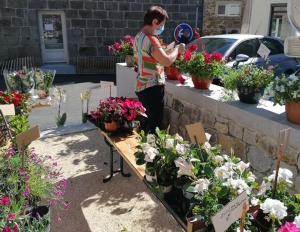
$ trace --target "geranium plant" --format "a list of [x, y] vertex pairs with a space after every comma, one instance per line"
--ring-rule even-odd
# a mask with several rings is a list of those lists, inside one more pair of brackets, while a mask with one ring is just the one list
[[226, 67], [220, 76], [221, 79], [225, 89], [227, 89], [233, 91], [235, 90], [239, 87], [252, 87], [259, 88], [263, 87], [264, 88], [268, 85], [269, 85], [272, 80], [274, 77], [274, 67], [269, 65], [266, 69], [263, 65], [261, 66], [257, 66], [253, 64], [249, 64], [251, 65], [244, 65], [232, 68], [233, 67]]
[[183, 57], [183, 61], [181, 65], [180, 66], [180, 70], [185, 73], [189, 73], [192, 77], [205, 80], [212, 79], [212, 78], [220, 75], [225, 62], [222, 58], [222, 56], [220, 53], [216, 52], [212, 53], [214, 54], [205, 53], [207, 52], [201, 53], [196, 51], [197, 47], [193, 48], [194, 45], [192, 45], [184, 52]]
[[270, 96], [274, 98], [273, 99], [274, 105], [278, 104], [283, 106], [286, 101], [290, 101], [299, 102], [300, 100], [300, 73], [299, 71], [296, 75], [294, 74], [287, 76], [283, 73], [280, 77], [276, 77], [274, 82], [272, 82], [272, 86], [273, 94]]
[[4, 70], [3, 74], [6, 83], [7, 89], [11, 91], [15, 90], [22, 94], [30, 93], [30, 91], [32, 95], [34, 88], [34, 78], [33, 80], [34, 71], [27, 72], [26, 70], [21, 70], [17, 71], [9, 72], [6, 70]]
[[128, 55], [133, 55], [133, 45], [134, 37], [133, 37], [129, 35], [125, 35], [122, 41], [121, 39], [120, 42], [116, 42], [112, 45], [108, 46], [108, 49], [111, 54], [117, 56], [121, 56], [119, 57], [125, 58], [127, 54]]

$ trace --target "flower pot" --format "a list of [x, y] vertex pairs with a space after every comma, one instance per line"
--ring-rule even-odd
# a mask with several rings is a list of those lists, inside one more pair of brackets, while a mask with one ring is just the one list
[[300, 102], [288, 101], [286, 101], [285, 105], [285, 109], [288, 122], [289, 120], [292, 123], [296, 124], [300, 124]]
[[248, 104], [257, 104], [262, 97], [263, 96], [265, 87], [254, 87], [242, 86], [237, 88], [238, 94], [238, 96], [241, 102]]
[[263, 213], [264, 212], [260, 209], [259, 209], [252, 213], [251, 213], [253, 217], [252, 222], [261, 232], [266, 232], [270, 231], [271, 226], [271, 222], [268, 222], [266, 219], [266, 217], [267, 215]]
[[213, 80], [213, 79], [204, 80], [199, 78], [193, 77], [192, 76], [192, 81], [194, 85], [194, 88], [199, 89], [209, 89], [210, 86]]
[[192, 211], [189, 211], [186, 215], [185, 217], [187, 222], [187, 231], [196, 232], [206, 232], [207, 230], [207, 228], [205, 224], [202, 220], [203, 217], [199, 215], [195, 216], [193, 216]]
[[171, 192], [172, 188], [172, 185], [168, 186], [164, 186], [163, 192], [164, 194], [167, 193]]
[[82, 123], [86, 123], [87, 121], [87, 119], [88, 113], [82, 113]]
[[113, 131], [117, 130], [117, 123], [116, 122], [112, 122], [108, 123], [109, 122], [104, 122], [106, 132], [107, 131]]
[[153, 180], [156, 180], [156, 176], [155, 173], [150, 173], [149, 171], [145, 170], [145, 177], [148, 182], [153, 182]]
[[125, 60], [126, 63], [128, 67], [133, 67], [135, 62], [134, 57], [133, 55], [126, 55]]
[[180, 73], [178, 68], [174, 67], [166, 67], [165, 70], [165, 72], [167, 79], [172, 80], [179, 80], [177, 79], [183, 75]]

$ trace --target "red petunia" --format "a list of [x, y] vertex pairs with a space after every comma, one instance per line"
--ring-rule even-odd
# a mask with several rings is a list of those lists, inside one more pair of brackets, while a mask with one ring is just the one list
[[212, 60], [210, 54], [209, 53], [205, 53], [203, 54], [204, 58], [204, 62], [208, 64], [209, 62], [210, 64]]
[[189, 45], [188, 50], [190, 50], [192, 52], [196, 51], [198, 49], [198, 45], [196, 44], [194, 44], [190, 46]]
[[222, 55], [220, 53], [216, 52], [215, 52], [211, 55], [211, 59], [216, 61], [219, 62], [222, 60]]
[[192, 54], [190, 50], [186, 50], [184, 54], [183, 61], [186, 62], [191, 60], [192, 58]]

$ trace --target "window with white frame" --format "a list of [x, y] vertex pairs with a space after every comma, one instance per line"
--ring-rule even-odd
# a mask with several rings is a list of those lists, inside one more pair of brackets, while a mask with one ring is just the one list
[[216, 15], [219, 16], [240, 16], [241, 14], [241, 3], [239, 2], [217, 2], [216, 7]]

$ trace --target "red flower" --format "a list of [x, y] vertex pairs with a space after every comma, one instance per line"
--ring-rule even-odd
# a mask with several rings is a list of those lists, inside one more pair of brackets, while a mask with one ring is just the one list
[[191, 60], [192, 58], [192, 54], [190, 50], [186, 50], [184, 54], [183, 61], [186, 62]]
[[119, 42], [115, 42], [113, 45], [113, 47], [117, 50], [121, 50], [122, 48], [120, 43]]
[[17, 215], [13, 213], [9, 213], [11, 214], [8, 214], [7, 219], [7, 221], [14, 220], [16, 216]]
[[10, 102], [11, 100], [12, 99], [8, 96], [6, 96], [2, 99], [5, 101]]
[[17, 224], [15, 224], [12, 229], [13, 231], [14, 232], [18, 232], [19, 230], [19, 228]]
[[196, 44], [192, 44], [194, 45], [189, 46], [188, 50], [190, 50], [192, 52], [196, 51], [198, 49], [198, 45]]
[[216, 52], [215, 52], [211, 55], [211, 59], [216, 61], [219, 62], [222, 60], [222, 55], [220, 53]]
[[4, 227], [2, 231], [3, 232], [11, 232], [11, 229], [8, 227]]
[[182, 54], [180, 53], [179, 52], [176, 58], [177, 59], [179, 59], [180, 58]]
[[4, 197], [0, 199], [0, 204], [5, 205], [10, 205], [10, 201], [9, 197]]
[[205, 53], [203, 54], [204, 58], [204, 62], [208, 64], [209, 62], [210, 64], [212, 60], [210, 54], [209, 53]]
[[3, 95], [3, 91], [0, 91], [0, 95]]

